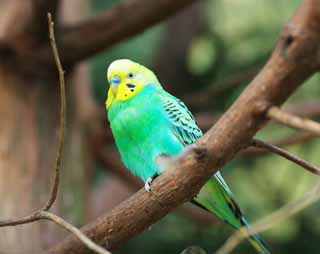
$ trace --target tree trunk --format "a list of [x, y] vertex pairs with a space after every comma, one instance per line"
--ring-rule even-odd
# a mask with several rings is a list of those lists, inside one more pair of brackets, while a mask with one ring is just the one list
[[[60, 94], [58, 82], [58, 74], [54, 73], [49, 77], [43, 78], [42, 70], [46, 71], [46, 66], [34, 66], [40, 75], [28, 75], [19, 70], [19, 66], [11, 67], [0, 63], [0, 198], [2, 206], [0, 210], [0, 220], [11, 219], [24, 216], [43, 206], [48, 198], [54, 172], [53, 167], [57, 151], [60, 101]], [[87, 105], [87, 101], [90, 101], [90, 94], [82, 95], [79, 101], [79, 92], [85, 89], [78, 89], [78, 84], [70, 79], [67, 82], [67, 133], [62, 172], [58, 198], [54, 206], [53, 210], [71, 223], [80, 224], [84, 222], [86, 215], [88, 182], [87, 169], [89, 164], [86, 148], [86, 126], [81, 105]], [[15, 251], [30, 253], [38, 253], [65, 236], [64, 232], [55, 225], [43, 221], [21, 226], [0, 229], [0, 251], [10, 252]], [[73, 1], [69, 0], [64, 2], [62, 17], [67, 21], [72, 22], [88, 10], [85, 1]], [[79, 73], [76, 69], [72, 72], [68, 70], [68, 77], [78, 81], [79, 75], [85, 75], [86, 70]], [[9, 25], [2, 24], [0, 31], [0, 37], [6, 39], [7, 34], [14, 30], [8, 31]], [[4, 19], [8, 24], [12, 24], [12, 18]], [[13, 8], [22, 9], [17, 5], [13, 4]], [[88, 88], [89, 82], [81, 86]], [[11, 59], [4, 59], [7, 63]], [[36, 50], [31, 48], [25, 50]]]
[[[54, 86], [31, 80], [26, 80], [13, 70], [10, 70], [2, 66], [0, 69], [0, 117], [1, 121], [0, 130], [0, 199], [3, 205], [0, 214], [0, 219], [6, 219], [24, 216], [43, 205], [49, 193], [49, 183], [53, 172], [52, 168], [57, 144], [58, 104], [57, 90]], [[0, 229], [0, 247], [6, 249], [17, 248], [23, 250], [39, 250], [39, 248], [45, 246], [47, 241], [44, 238], [43, 231], [52, 234], [46, 223], [37, 223], [20, 227], [6, 228]]]

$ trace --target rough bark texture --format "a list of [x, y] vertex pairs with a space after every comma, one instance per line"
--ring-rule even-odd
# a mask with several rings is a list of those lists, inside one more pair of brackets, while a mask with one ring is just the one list
[[[4, 204], [0, 212], [0, 218], [5, 219], [24, 216], [39, 207], [43, 205], [49, 192], [48, 186], [51, 174], [47, 172], [53, 165], [56, 142], [56, 137], [55, 133], [58, 113], [56, 105], [57, 97], [57, 93], [53, 91], [49, 91], [39, 84], [27, 84], [25, 80], [22, 80], [12, 71], [0, 67], [0, 116], [1, 120], [0, 135], [0, 198]], [[44, 224], [27, 225], [21, 228], [16, 227], [12, 228], [1, 229], [0, 234], [0, 248], [16, 250], [24, 249], [32, 251], [38, 250], [48, 244], [47, 240], [37, 241], [41, 235], [54, 234], [51, 228]]]
[[[299, 86], [319, 68], [320, 16], [320, 6], [318, 0], [305, 0], [295, 15], [285, 28], [275, 49], [269, 61], [262, 70], [223, 117], [197, 143], [197, 147], [189, 149], [176, 160], [166, 165], [168, 170], [153, 182], [153, 190], [150, 194], [142, 190], [115, 208], [109, 213], [99, 218], [83, 228], [86, 235], [110, 249], [118, 246], [150, 226], [180, 204], [192, 198], [199, 191], [201, 187], [214, 172], [232, 158], [239, 150], [247, 145], [255, 134], [266, 122], [266, 111], [273, 105], [281, 105], [294, 91]], [[52, 249], [47, 253], [87, 253], [86, 248], [73, 237], [70, 237]]]

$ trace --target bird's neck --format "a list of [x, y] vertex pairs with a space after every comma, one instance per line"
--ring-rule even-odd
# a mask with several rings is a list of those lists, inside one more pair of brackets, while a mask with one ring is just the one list
[[140, 92], [133, 97], [127, 100], [121, 101], [115, 101], [110, 107], [108, 111], [108, 117], [110, 121], [114, 120], [117, 116], [119, 113], [132, 109], [136, 109], [136, 110], [141, 107], [143, 109], [145, 105], [149, 104], [152, 97], [162, 90], [161, 86], [159, 86], [152, 84], [153, 85], [148, 85], [143, 88]]

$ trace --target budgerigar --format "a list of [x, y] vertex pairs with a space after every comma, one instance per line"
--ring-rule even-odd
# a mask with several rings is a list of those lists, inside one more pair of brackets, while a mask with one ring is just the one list
[[[173, 156], [178, 155], [186, 147], [202, 136], [202, 132], [195, 123], [194, 117], [182, 101], [165, 91], [153, 72], [144, 66], [127, 59], [121, 59], [113, 62], [109, 67], [107, 73], [107, 78], [110, 84], [106, 105], [108, 112], [108, 117], [114, 138], [122, 159], [127, 168], [135, 175], [139, 176], [145, 183], [146, 190], [151, 191], [152, 180], [164, 170], [157, 164], [157, 158], [162, 155]], [[212, 213], [222, 220], [234, 227], [248, 226], [236, 202], [232, 193], [219, 172], [217, 172], [205, 185], [193, 202], [203, 208]], [[270, 253], [257, 235], [249, 239], [253, 246], [261, 253]]]

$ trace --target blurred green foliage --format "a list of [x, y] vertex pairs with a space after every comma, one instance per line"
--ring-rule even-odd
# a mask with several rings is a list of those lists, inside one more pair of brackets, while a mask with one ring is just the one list
[[[202, 12], [205, 29], [200, 33], [196, 33], [188, 48], [188, 52], [185, 56], [185, 61], [189, 74], [207, 82], [197, 89], [211, 85], [239, 73], [249, 71], [263, 64], [269, 56], [286, 21], [290, 18], [301, 1], [295, 0], [240, 0], [209, 0], [203, 2]], [[272, 155], [268, 155], [257, 158], [236, 159], [223, 168], [222, 172], [239, 202], [249, 221], [255, 221], [268, 214], [285, 204], [301, 196], [312, 187], [316, 180], [315, 176], [301, 169], [297, 166], [279, 157]], [[150, 253], [154, 254], [171, 253], [179, 253], [188, 246], [195, 245], [200, 246], [210, 253], [217, 249], [232, 232], [228, 226], [224, 225], [201, 226], [187, 218], [171, 214], [139, 236], [129, 242], [115, 253]], [[151, 67], [156, 64], [157, 56], [166, 53], [161, 46], [168, 36], [175, 36], [168, 33], [168, 23], [165, 22], [133, 38], [120, 43], [92, 60], [92, 76], [97, 97], [103, 108], [103, 102], [106, 96], [107, 87], [105, 72], [108, 64], [113, 60], [119, 58], [130, 58]], [[294, 217], [289, 219], [263, 234], [263, 238], [267, 241], [275, 253], [315, 253], [320, 251], [317, 240], [320, 236], [320, 205], [316, 204]], [[292, 103], [320, 99], [320, 79], [318, 74], [308, 81], [288, 102]], [[320, 165], [320, 143], [316, 140], [307, 144], [290, 146], [289, 151], [316, 165]], [[203, 111], [209, 111], [213, 114], [222, 113], [240, 95], [245, 83], [214, 100], [217, 107], [213, 108], [209, 106]], [[260, 132], [257, 136], [267, 140], [283, 137], [294, 132], [283, 126], [271, 125]], [[94, 0], [92, 9], [96, 12], [109, 7], [120, 1], [110, 1]], [[239, 249], [248, 253], [254, 253], [249, 244], [242, 244]]]

